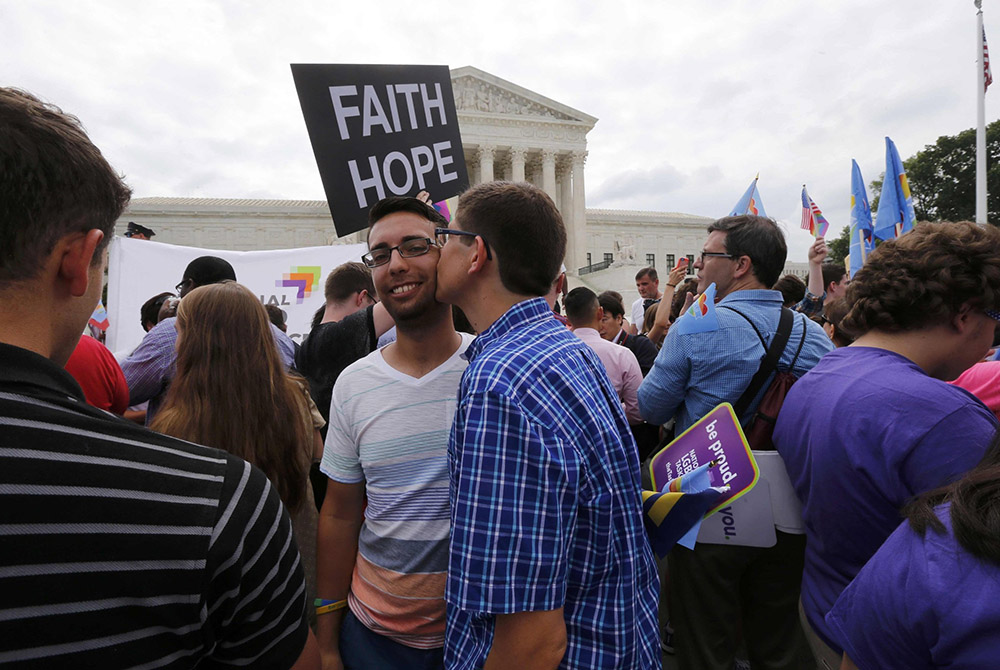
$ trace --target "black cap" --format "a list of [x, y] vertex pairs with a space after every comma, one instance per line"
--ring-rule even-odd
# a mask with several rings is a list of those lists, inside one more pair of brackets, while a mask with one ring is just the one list
[[191, 261], [184, 272], [182, 283], [190, 279], [195, 286], [202, 286], [217, 283], [226, 280], [236, 281], [236, 274], [230, 263], [218, 257], [204, 256]]
[[147, 237], [151, 237], [155, 236], [155, 232], [151, 229], [134, 222], [128, 222], [127, 229], [125, 236], [127, 237], [131, 237], [136, 234], [141, 234]]

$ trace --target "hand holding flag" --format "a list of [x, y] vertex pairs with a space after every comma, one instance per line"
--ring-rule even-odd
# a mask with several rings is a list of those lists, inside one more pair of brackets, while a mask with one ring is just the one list
[[664, 557], [676, 543], [693, 550], [703, 517], [721, 495], [729, 491], [729, 486], [712, 487], [710, 469], [717, 465], [717, 461], [712, 461], [667, 482], [660, 493], [649, 491], [642, 491], [644, 518], [644, 523], [654, 550], [660, 558]]

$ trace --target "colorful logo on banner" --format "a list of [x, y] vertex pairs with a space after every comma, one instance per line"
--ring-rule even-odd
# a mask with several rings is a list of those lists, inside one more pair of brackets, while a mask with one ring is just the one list
[[320, 266], [292, 266], [290, 273], [282, 274], [282, 279], [275, 282], [275, 287], [296, 288], [296, 304], [301, 304], [305, 298], [311, 297], [312, 289], [320, 283], [321, 271]]

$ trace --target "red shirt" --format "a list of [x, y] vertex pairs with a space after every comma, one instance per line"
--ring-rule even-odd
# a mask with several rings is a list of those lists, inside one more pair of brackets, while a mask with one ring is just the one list
[[91, 336], [83, 335], [66, 364], [65, 368], [80, 385], [88, 404], [120, 415], [127, 409], [129, 401], [129, 393], [126, 381], [120, 366], [110, 351], [102, 344]]

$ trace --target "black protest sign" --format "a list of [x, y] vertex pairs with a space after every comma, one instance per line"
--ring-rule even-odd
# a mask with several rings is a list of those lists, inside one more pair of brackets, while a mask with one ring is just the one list
[[291, 68], [307, 128], [338, 235], [342, 236], [366, 228], [368, 209], [381, 198], [394, 195], [414, 196], [421, 190], [427, 190], [435, 202], [456, 196], [469, 185], [448, 66], [291, 64]]

